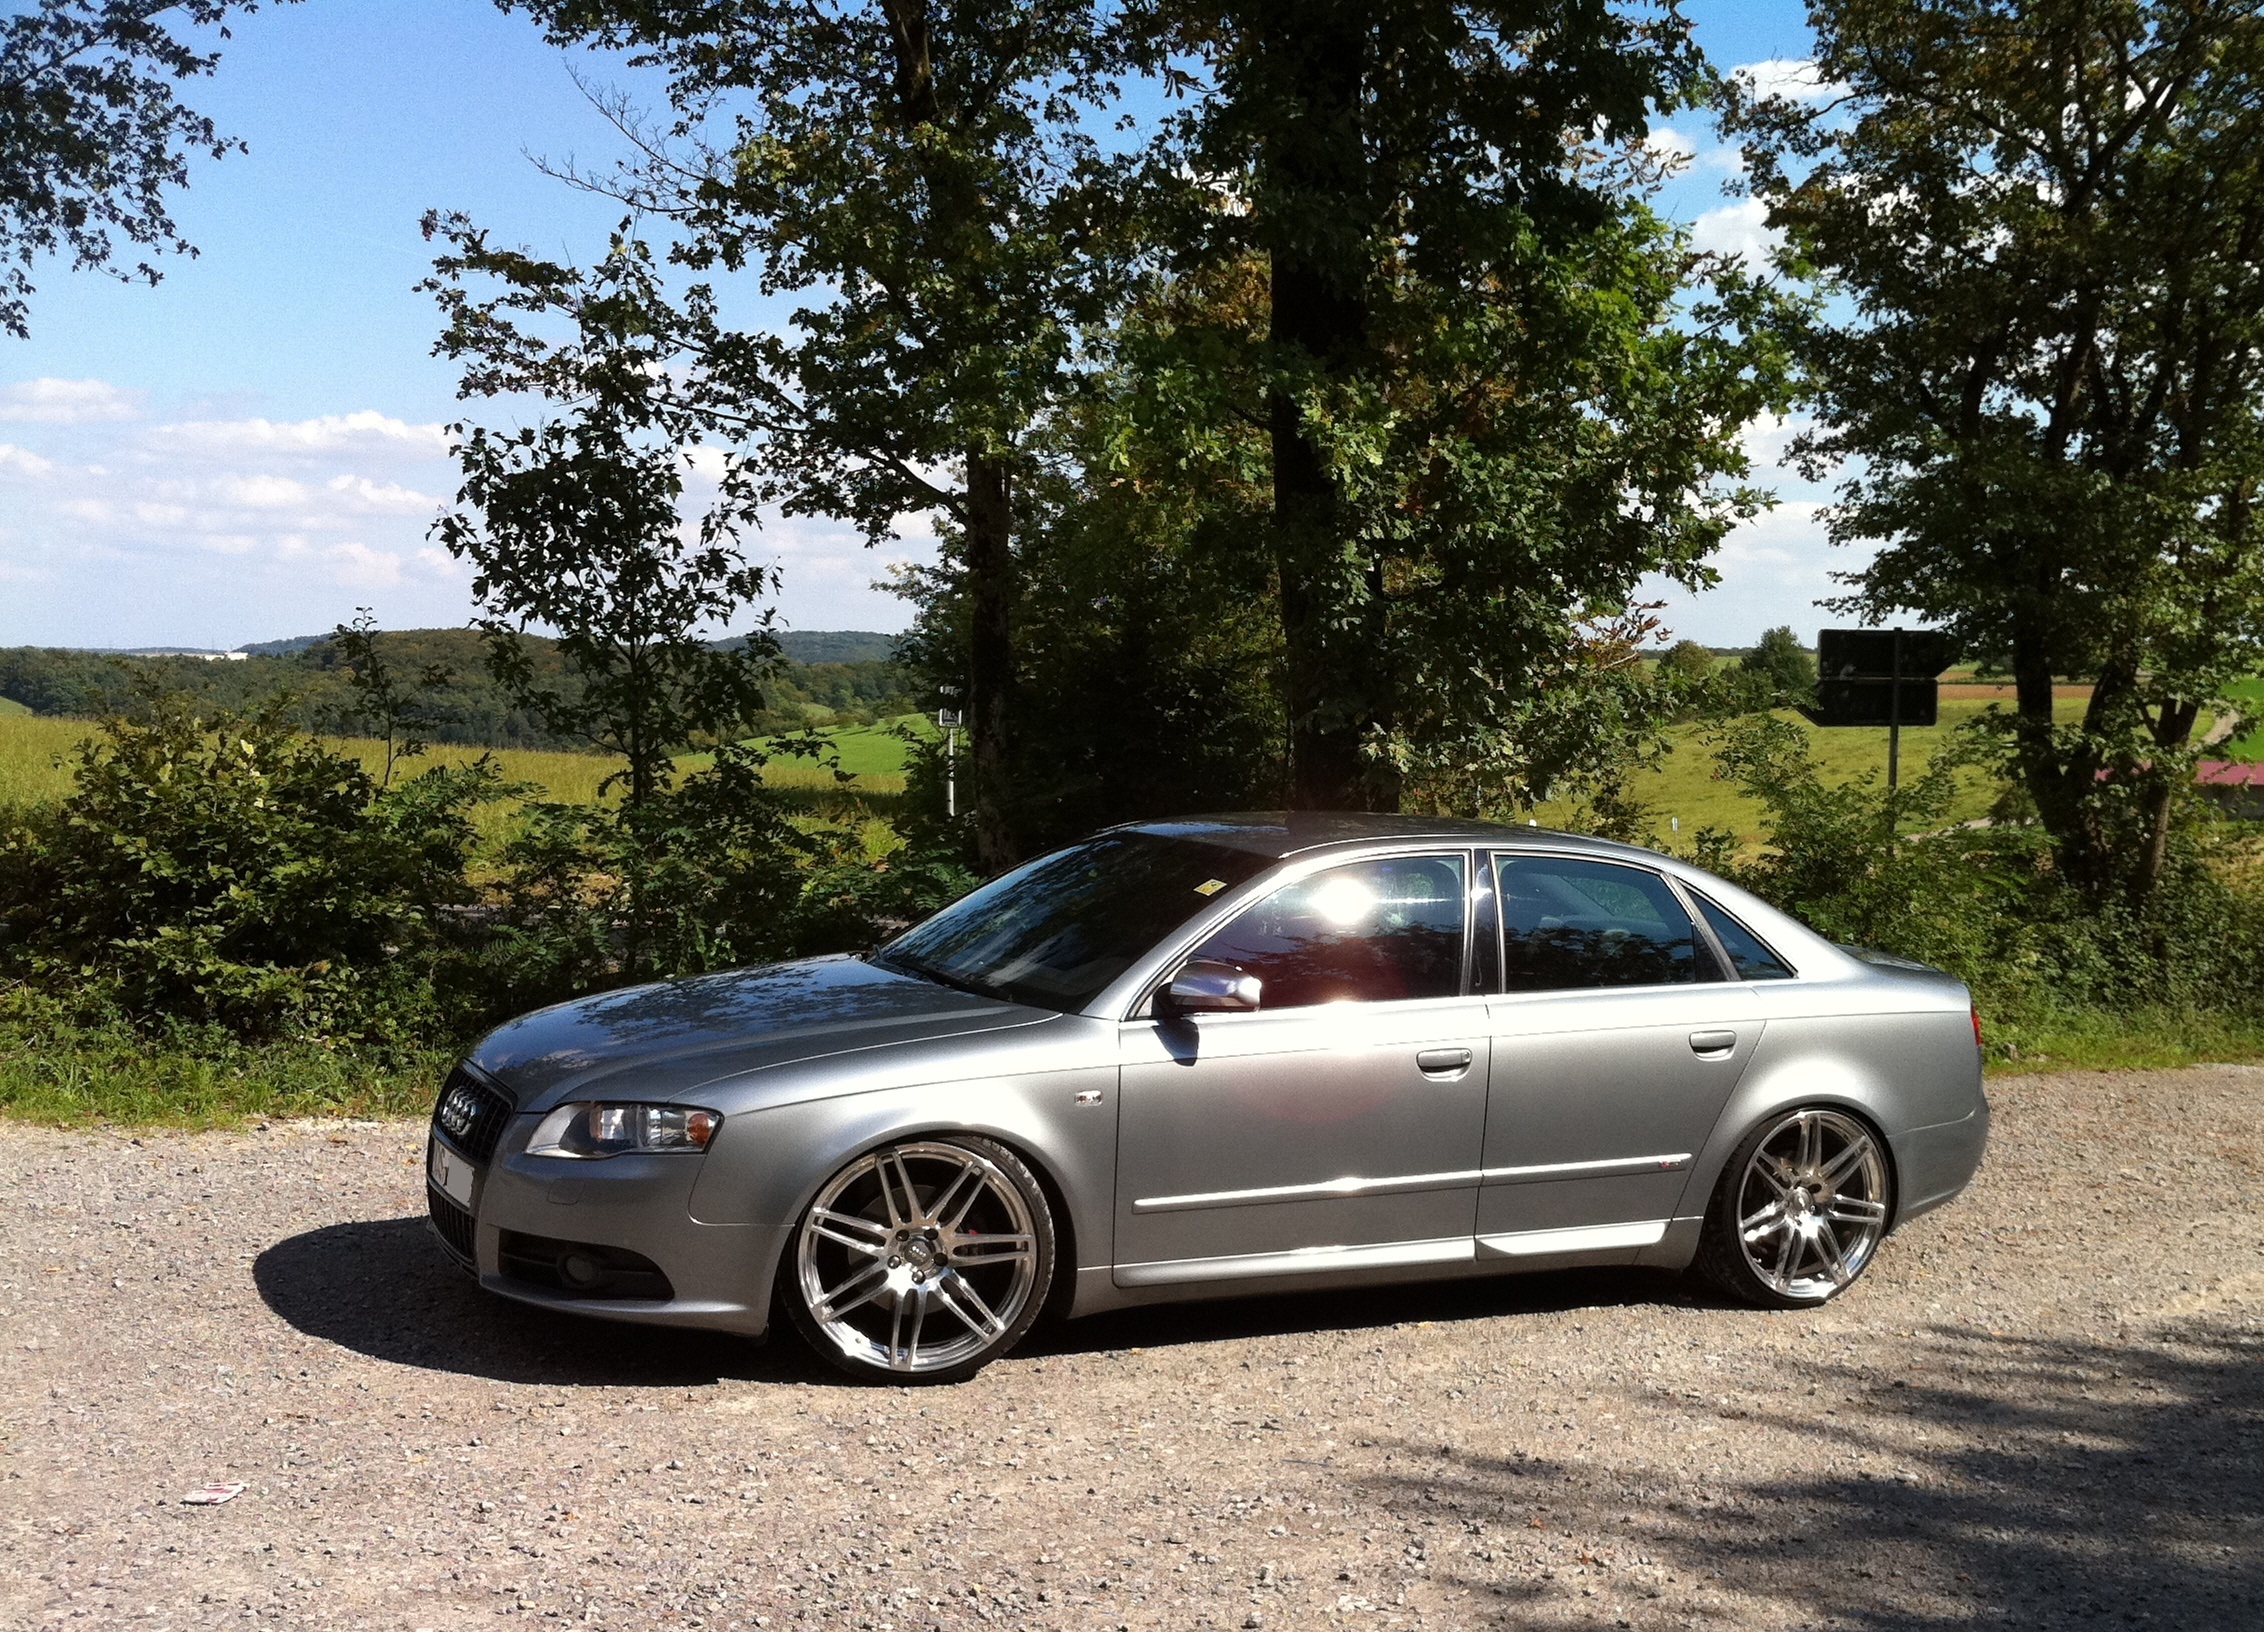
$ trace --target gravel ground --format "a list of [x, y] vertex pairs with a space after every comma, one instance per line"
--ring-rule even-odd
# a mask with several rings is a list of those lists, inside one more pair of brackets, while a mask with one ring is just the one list
[[[1767, 1315], [1724, 1307], [1666, 1276], [1620, 1271], [1123, 1314], [1060, 1328], [964, 1387], [918, 1390], [842, 1387], [787, 1338], [767, 1348], [554, 1318], [487, 1299], [444, 1262], [422, 1225], [417, 1126], [289, 1124], [241, 1134], [80, 1134], [1, 1126], [0, 1621], [17, 1627], [493, 1627], [498, 1616], [605, 1627], [1120, 1628], [2121, 1625], [2257, 1628], [2264, 1585], [2264, 1205], [2264, 1069], [2019, 1078], [1995, 1086], [1997, 1143], [1972, 1193], [1894, 1238], [1863, 1285], [1823, 1313]], [[183, 1491], [219, 1479], [250, 1485], [226, 1507], [180, 1506]]]

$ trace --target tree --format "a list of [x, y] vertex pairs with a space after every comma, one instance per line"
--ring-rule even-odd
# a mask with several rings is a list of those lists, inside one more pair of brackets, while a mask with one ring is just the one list
[[117, 235], [152, 254], [194, 253], [170, 215], [165, 193], [187, 183], [190, 156], [201, 153], [216, 159], [243, 147], [178, 99], [178, 84], [214, 72], [220, 53], [194, 47], [172, 32], [179, 25], [213, 29], [225, 40], [227, 15], [255, 10], [257, 0], [40, 0], [0, 21], [0, 294], [0, 329], [27, 339], [33, 267], [45, 254], [67, 253], [75, 268], [105, 270], [154, 284], [162, 274], [148, 259], [116, 272]]
[[[490, 260], [476, 232], [458, 227], [465, 254], [442, 258], [434, 285], [452, 321], [440, 349], [473, 360], [463, 390], [474, 395], [534, 393], [565, 408], [564, 416], [506, 432], [463, 423], [451, 428], [464, 477], [457, 506], [434, 525], [449, 552], [472, 562], [491, 668], [502, 685], [554, 729], [621, 757], [628, 804], [648, 805], [673, 779], [673, 755], [696, 734], [735, 735], [762, 706], [761, 682], [776, 658], [767, 618], [748, 639], [725, 646], [709, 641], [771, 588], [770, 571], [747, 562], [736, 541], [740, 514], [728, 493], [688, 538], [680, 507], [693, 422], [656, 384], [672, 356], [669, 337], [642, 322], [658, 302], [651, 263], [639, 244], [622, 241], [589, 277], [524, 262], [520, 299], [571, 314], [575, 333], [555, 343], [519, 333], [470, 300], [455, 279]], [[521, 637], [533, 627], [551, 632], [568, 673], [563, 684], [538, 668]]]
[[438, 722], [430, 694], [448, 689], [455, 677], [445, 665], [428, 662], [411, 677], [402, 675], [385, 652], [372, 609], [363, 606], [352, 623], [336, 625], [332, 638], [355, 700], [349, 723], [376, 736], [384, 744], [384, 765], [378, 786], [389, 789], [399, 760], [422, 756], [429, 746], [427, 737]]
[[735, 445], [735, 468], [749, 495], [792, 512], [845, 516], [875, 541], [891, 536], [907, 513], [940, 517], [947, 555], [964, 589], [977, 855], [985, 869], [1001, 869], [1020, 854], [1008, 820], [1014, 723], [1012, 609], [1022, 490], [1033, 478], [1031, 434], [1075, 380], [1079, 330], [1104, 312], [1118, 242], [1110, 233], [1108, 168], [1085, 127], [1111, 97], [1109, 39], [1095, 0], [1010, 4], [994, 0], [883, 0], [822, 6], [776, 0], [504, 0], [539, 17], [555, 41], [616, 47], [667, 74], [674, 119], [668, 131], [642, 131], [618, 103], [612, 109], [645, 146], [646, 162], [597, 184], [676, 232], [671, 258], [696, 273], [756, 271], [760, 292], [802, 299], [783, 332], [732, 330], [702, 285], [689, 293], [676, 329], [688, 356], [680, 396]]
[[1713, 675], [1717, 666], [1716, 656], [1710, 648], [1695, 640], [1685, 639], [1678, 641], [1658, 658], [1658, 667], [1693, 686], [1707, 680]]
[[[1884, 541], [1847, 604], [1870, 617], [1920, 613], [2010, 670], [2017, 696], [2007, 749], [2068, 877], [2095, 897], [2146, 901], [2160, 879], [2199, 715], [2264, 658], [2264, 549], [2255, 518], [2264, 457], [2264, 37], [2248, 0], [1830, 0], [1812, 7], [1825, 105], [1748, 99], [1738, 112], [1760, 197], [1795, 269], [1813, 273], [1851, 318], [1807, 323], [1796, 338], [1817, 408], [1817, 430], [1798, 445], [1813, 475], [1846, 461], [1828, 526], [1835, 542]], [[2094, 682], [2078, 720], [2058, 719], [2052, 685], [2061, 676]]]
[[1200, 95], [1167, 135], [1158, 172], [1181, 177], [1174, 262], [1183, 269], [1253, 266], [1264, 281], [1263, 324], [1191, 321], [1156, 368], [1155, 423], [1212, 439], [1239, 423], [1263, 438], [1269, 492], [1246, 536], [1269, 553], [1283, 639], [1292, 803], [1306, 807], [1397, 808], [1409, 778], [1440, 788], [1486, 786], [1522, 802], [1620, 751], [1643, 674], [1626, 614], [1638, 580], [1653, 571], [1693, 585], [1727, 526], [1754, 507], [1735, 433], [1776, 390], [1774, 359], [1745, 336], [1766, 298], [1726, 268], [1698, 256], [1642, 204], [1640, 143], [1650, 111], [1699, 94], [1706, 78], [1675, 14], [1568, 1], [1511, 7], [1417, 0], [1216, 0], [1158, 4], [1149, 15], [1156, 63]]
[[1740, 656], [1737, 666], [1742, 676], [1748, 677], [1753, 691], [1760, 699], [1758, 707], [1781, 707], [1795, 700], [1812, 700], [1817, 678], [1816, 662], [1790, 626], [1778, 626], [1765, 631], [1755, 646]]

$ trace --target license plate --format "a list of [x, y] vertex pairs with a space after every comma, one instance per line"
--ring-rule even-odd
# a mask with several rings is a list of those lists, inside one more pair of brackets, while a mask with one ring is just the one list
[[472, 1209], [474, 1178], [474, 1168], [434, 1136], [430, 1141], [428, 1155], [428, 1172], [435, 1187], [468, 1212]]

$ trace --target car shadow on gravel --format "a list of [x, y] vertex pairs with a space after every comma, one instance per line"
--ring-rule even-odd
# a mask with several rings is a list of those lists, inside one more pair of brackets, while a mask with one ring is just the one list
[[1649, 1304], [1695, 1307], [1718, 1307], [1715, 1297], [1686, 1277], [1660, 1270], [1603, 1268], [1337, 1290], [1235, 1296], [1217, 1301], [1145, 1306], [1040, 1326], [1016, 1353], [1021, 1356], [1066, 1355], [1432, 1323], [1445, 1324], [1584, 1309]]
[[[1856, 1358], [1816, 1357], [1799, 1376], [1832, 1411], [1784, 1415], [1690, 1399], [1691, 1434], [1709, 1434], [1711, 1470], [1669, 1492], [1629, 1488], [1627, 1471], [1542, 1456], [1477, 1457], [1426, 1441], [1398, 1446], [1400, 1468], [1353, 1482], [1415, 1524], [1462, 1523], [1506, 1540], [1538, 1531], [1606, 1538], [1581, 1555], [1601, 1591], [1634, 1600], [1634, 1625], [1668, 1624], [1644, 1613], [1639, 1583], [1613, 1580], [1614, 1555], [1646, 1555], [1680, 1580], [1653, 1615], [1687, 1616], [1691, 1598], [1713, 1590], [1769, 1606], [1768, 1622], [1909, 1629], [2088, 1624], [2239, 1630], [2256, 1627], [2264, 1574], [2264, 1332], [2237, 1322], [2194, 1320], [2096, 1341], [2038, 1338], [1942, 1325]], [[1495, 1626], [1524, 1625], [1524, 1603], [1548, 1589], [1498, 1541], [1440, 1566], [1439, 1573], [1503, 1606]], [[1787, 1477], [1740, 1479], [1730, 1436], [1758, 1432], [1792, 1438], [1813, 1471]]]
[[726, 1379], [805, 1381], [817, 1374], [814, 1361], [794, 1345], [762, 1347], [728, 1334], [638, 1326], [546, 1311], [485, 1293], [444, 1255], [421, 1216], [338, 1224], [291, 1236], [262, 1252], [254, 1263], [254, 1283], [270, 1310], [301, 1332], [379, 1360], [505, 1382], [565, 1386], [695, 1386]]

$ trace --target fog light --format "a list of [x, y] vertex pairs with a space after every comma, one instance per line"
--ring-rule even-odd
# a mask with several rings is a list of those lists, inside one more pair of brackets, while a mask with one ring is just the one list
[[561, 1277], [575, 1289], [587, 1289], [600, 1283], [608, 1276], [606, 1267], [587, 1254], [576, 1252], [564, 1255], [558, 1264]]

